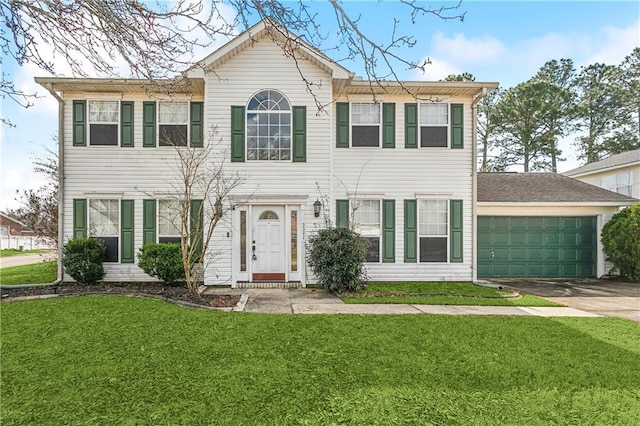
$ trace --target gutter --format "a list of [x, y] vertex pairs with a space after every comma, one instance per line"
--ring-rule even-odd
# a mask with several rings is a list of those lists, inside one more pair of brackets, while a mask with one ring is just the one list
[[472, 104], [472, 225], [471, 244], [472, 248], [471, 252], [472, 260], [472, 278], [473, 282], [477, 282], [477, 257], [476, 253], [477, 225], [477, 153], [477, 106], [480, 100], [489, 93], [489, 89], [485, 86], [483, 86], [480, 92], [475, 95]]
[[63, 278], [62, 258], [63, 242], [64, 207], [64, 125], [63, 121], [64, 115], [64, 101], [53, 89], [53, 83], [48, 82], [45, 87], [49, 92], [58, 102], [58, 180], [58, 239], [58, 254], [57, 277], [57, 282], [62, 282]]

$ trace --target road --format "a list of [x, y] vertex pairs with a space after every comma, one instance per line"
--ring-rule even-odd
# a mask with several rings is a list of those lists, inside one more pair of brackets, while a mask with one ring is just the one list
[[47, 260], [54, 260], [56, 255], [55, 253], [44, 253], [42, 254], [34, 254], [18, 255], [0, 258], [0, 268], [24, 265], [38, 263]]

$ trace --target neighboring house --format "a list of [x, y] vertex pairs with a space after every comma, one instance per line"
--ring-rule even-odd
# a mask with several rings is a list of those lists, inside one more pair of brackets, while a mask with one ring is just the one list
[[625, 195], [640, 199], [640, 149], [630, 151], [617, 154], [596, 162], [590, 163], [563, 173], [566, 176], [585, 182]]
[[[272, 37], [280, 37], [263, 21], [204, 58], [204, 66], [186, 72], [190, 88], [179, 94], [152, 93], [139, 80], [40, 78], [35, 79], [61, 102], [61, 242], [75, 236], [91, 235], [102, 238], [107, 245], [106, 280], [149, 280], [137, 266], [136, 252], [147, 241], [174, 241], [180, 237], [174, 218], [177, 207], [174, 169], [177, 149], [169, 145], [187, 141], [196, 149], [206, 143], [217, 143], [228, 160], [226, 171], [239, 173], [247, 180], [223, 202], [234, 210], [218, 225], [207, 258], [205, 285], [237, 285], [259, 281], [311, 282], [312, 278], [306, 262], [306, 241], [325, 224], [325, 217], [340, 227], [351, 223], [369, 242], [367, 271], [374, 280], [471, 280], [475, 278], [473, 235], [475, 227], [475, 107], [480, 98], [497, 87], [497, 83], [465, 82], [382, 82], [382, 87], [361, 79], [301, 41], [296, 60], [284, 54]], [[203, 204], [197, 199], [191, 206], [195, 210]], [[321, 212], [314, 213], [314, 204], [321, 204]]]
[[13, 236], [35, 236], [34, 232], [25, 229], [25, 225], [19, 221], [3, 213], [0, 213], [0, 236], [4, 237]]
[[600, 240], [602, 227], [619, 208], [634, 204], [635, 199], [554, 173], [478, 173], [478, 195], [477, 266], [479, 278], [498, 277], [528, 277], [569, 278], [603, 276], [609, 272], [610, 265], [606, 264]]

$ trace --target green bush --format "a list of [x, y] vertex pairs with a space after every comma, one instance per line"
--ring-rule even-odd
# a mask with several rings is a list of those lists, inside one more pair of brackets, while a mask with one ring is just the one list
[[622, 278], [637, 282], [640, 282], [640, 203], [637, 203], [622, 210], [614, 215], [604, 226], [602, 231], [601, 240], [608, 261], [612, 262]]
[[364, 263], [366, 258], [367, 242], [356, 233], [346, 228], [330, 228], [320, 230], [316, 236], [312, 237], [309, 243], [309, 265], [316, 276], [321, 287], [341, 293], [345, 291], [355, 291], [365, 286], [366, 280], [366, 274], [364, 270]]
[[106, 250], [102, 240], [93, 238], [75, 238], [68, 241], [63, 248], [63, 256], [62, 261], [65, 272], [77, 282], [85, 284], [92, 284], [102, 279], [105, 274], [103, 263]]
[[146, 273], [151, 276], [159, 279], [168, 284], [186, 279], [182, 261], [181, 246], [179, 243], [147, 243], [140, 248], [138, 258], [138, 266]]

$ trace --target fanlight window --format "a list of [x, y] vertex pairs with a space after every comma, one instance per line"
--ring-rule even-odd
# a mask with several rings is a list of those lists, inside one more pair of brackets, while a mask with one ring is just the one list
[[262, 212], [259, 217], [259, 220], [279, 220], [279, 218], [277, 214], [273, 211], [271, 210], [267, 210], [263, 212]]
[[291, 160], [291, 107], [287, 99], [280, 92], [273, 90], [265, 90], [258, 93], [249, 100], [247, 107], [247, 160]]

